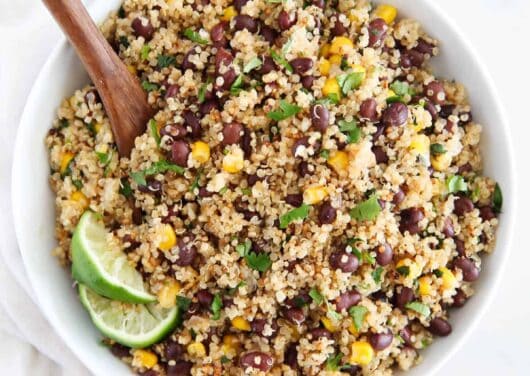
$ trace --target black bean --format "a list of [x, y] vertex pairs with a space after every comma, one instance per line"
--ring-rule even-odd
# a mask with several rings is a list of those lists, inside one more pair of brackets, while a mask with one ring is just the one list
[[296, 369], [298, 368], [297, 357], [298, 352], [297, 349], [297, 344], [295, 343], [290, 343], [287, 347], [284, 354], [284, 363], [292, 369]]
[[306, 320], [304, 312], [302, 308], [294, 307], [283, 310], [283, 314], [286, 319], [297, 325], [300, 325]]
[[322, 328], [315, 328], [310, 331], [310, 334], [313, 340], [317, 340], [321, 338], [323, 338], [332, 339], [332, 335], [331, 332], [326, 329]]
[[261, 319], [257, 318], [258, 319], [254, 319], [251, 323], [251, 327], [252, 331], [253, 332], [263, 337], [267, 338], [271, 338], [275, 336], [278, 330], [278, 325], [275, 321], [271, 322], [270, 326], [272, 330], [272, 333], [267, 335], [264, 334], [265, 327], [268, 323], [269, 322], [265, 319]]
[[448, 104], [446, 105], [442, 105], [439, 113], [440, 117], [444, 118], [445, 119], [449, 118], [449, 116], [453, 115], [456, 106], [452, 104]]
[[182, 140], [176, 140], [171, 146], [171, 153], [170, 158], [171, 162], [183, 167], [187, 166], [188, 157], [190, 152], [190, 146], [186, 141]]
[[468, 198], [466, 197], [458, 197], [454, 202], [454, 209], [453, 211], [456, 215], [461, 216], [474, 210], [474, 206], [473, 202]]
[[184, 349], [183, 346], [178, 343], [174, 341], [168, 341], [166, 344], [164, 353], [166, 360], [176, 360], [180, 358], [184, 353]]
[[178, 85], [166, 85], [167, 88], [166, 89], [164, 96], [165, 99], [177, 97], [180, 89]]
[[251, 132], [248, 128], [244, 128], [243, 130], [243, 134], [240, 141], [240, 146], [244, 153], [244, 157], [248, 159], [252, 154], [252, 143], [251, 145], [252, 140], [252, 136]]
[[280, 29], [280, 30], [284, 31], [290, 29], [296, 22], [296, 14], [292, 13], [294, 14], [291, 15], [284, 10], [282, 11], [281, 11], [278, 17], [278, 22]]
[[359, 112], [361, 119], [370, 120], [368, 121], [373, 121], [377, 120], [377, 101], [373, 98], [368, 98], [363, 101], [360, 106], [360, 110]]
[[455, 239], [455, 242], [456, 250], [459, 256], [465, 256], [465, 246], [464, 241], [463, 241], [460, 239]]
[[407, 231], [412, 235], [419, 233], [422, 230], [419, 226], [419, 222], [423, 220], [424, 216], [423, 210], [419, 208], [407, 208], [409, 209], [402, 210], [400, 214], [401, 218], [400, 223], [400, 230], [403, 234]]
[[233, 20], [234, 24], [234, 28], [239, 31], [245, 29], [246, 29], [250, 32], [253, 33], [257, 32], [258, 28], [258, 22], [253, 18], [247, 15], [240, 14], [236, 16], [235, 16]]
[[460, 125], [465, 125], [469, 123], [473, 120], [473, 117], [471, 112], [463, 112], [459, 114]]
[[216, 54], [215, 59], [215, 73], [220, 75], [221, 71], [221, 67], [225, 67], [225, 68], [230, 66], [233, 60], [233, 56], [231, 52], [228, 50], [224, 48], [219, 48]]
[[497, 216], [496, 215], [491, 206], [484, 206], [479, 209], [480, 211], [480, 215], [484, 222], [485, 221], [489, 221], [495, 218]]
[[140, 373], [139, 375], [142, 376], [160, 376], [160, 373], [157, 371], [153, 369], [150, 369]]
[[302, 57], [300, 58], [296, 58], [290, 61], [290, 63], [295, 73], [302, 75], [306, 73], [313, 68], [313, 60], [310, 58], [306, 57]]
[[326, 201], [320, 206], [318, 216], [319, 221], [321, 225], [328, 224], [332, 224], [335, 220], [337, 216], [337, 212], [335, 208], [333, 207], [329, 201]]
[[301, 194], [288, 194], [285, 198], [285, 202], [294, 207], [300, 207], [303, 203], [303, 195]]
[[304, 147], [306, 147], [306, 149], [309, 145], [309, 137], [307, 136], [299, 138], [295, 141], [292, 147], [292, 152], [294, 156], [297, 156], [297, 152], [299, 148]]
[[394, 302], [395, 306], [401, 309], [405, 309], [405, 305], [410, 302], [414, 299], [414, 293], [412, 289], [404, 286], [402, 286], [400, 291], [395, 293], [394, 298]]
[[444, 222], [444, 228], [443, 226], [442, 232], [446, 237], [447, 238], [451, 238], [455, 236], [455, 233], [453, 223], [451, 218], [449, 217], [447, 217]]
[[309, 163], [305, 161], [303, 161], [299, 163], [297, 170], [300, 177], [304, 177], [308, 175], [311, 175], [311, 172]]
[[453, 302], [452, 306], [455, 307], [459, 308], [464, 306], [467, 301], [468, 297], [467, 296], [462, 290], [458, 289], [456, 293], [453, 297]]
[[384, 20], [380, 18], [376, 18], [370, 22], [368, 26], [369, 40], [369, 47], [376, 47], [381, 45], [385, 39], [388, 28], [387, 24]]
[[311, 76], [306, 76], [302, 77], [301, 82], [303, 87], [308, 90], [311, 90], [315, 79], [315, 77], [310, 75]]
[[329, 111], [325, 105], [321, 104], [315, 104], [310, 109], [312, 124], [314, 128], [318, 131], [322, 133], [328, 128], [330, 119], [329, 118]]
[[395, 205], [399, 205], [404, 200], [406, 195], [403, 189], [400, 187], [396, 193], [394, 194], [392, 202]]
[[234, 82], [237, 78], [237, 74], [234, 68], [230, 67], [224, 73], [219, 76], [217, 76], [222, 78], [222, 83], [221, 83], [216, 80], [214, 87], [218, 90], [229, 90]]
[[393, 334], [389, 331], [386, 333], [379, 333], [373, 334], [369, 337], [369, 341], [371, 345], [374, 350], [379, 351], [383, 350], [388, 347], [392, 343], [393, 339]]
[[379, 265], [384, 266], [385, 266], [391, 263], [393, 258], [393, 252], [392, 247], [387, 243], [385, 243], [378, 246], [373, 250], [376, 254], [376, 260]]
[[463, 257], [454, 260], [454, 266], [462, 270], [463, 276], [463, 280], [467, 282], [472, 282], [477, 280], [479, 276], [479, 269], [471, 259]]
[[437, 81], [433, 81], [428, 84], [427, 84], [425, 88], [424, 93], [430, 101], [431, 101], [436, 104], [442, 104], [445, 102], [446, 96], [445, 90], [443, 85], [441, 82]]
[[198, 291], [196, 296], [197, 296], [198, 301], [201, 306], [206, 309], [210, 309], [212, 302], [214, 298], [213, 294], [206, 290], [202, 290]]
[[405, 50], [401, 52], [401, 63], [402, 67], [406, 69], [412, 67], [410, 66], [418, 67], [418, 68], [422, 66], [424, 62], [425, 58], [423, 54], [415, 50]]
[[388, 156], [386, 152], [382, 146], [376, 145], [372, 147], [372, 151], [375, 156], [376, 162], [378, 164], [387, 164], [389, 160]]
[[252, 174], [247, 176], [247, 182], [249, 186], [254, 186], [257, 182], [261, 180], [259, 176], [256, 174]]
[[406, 325], [399, 333], [400, 337], [402, 338], [405, 344], [411, 347], [414, 347], [414, 342], [413, 344], [411, 336], [412, 338], [413, 333], [409, 325]]
[[433, 56], [434, 54], [434, 45], [428, 42], [425, 39], [421, 38], [419, 39], [418, 40], [417, 45], [414, 49], [419, 52], [425, 55]]
[[330, 255], [329, 260], [330, 265], [334, 270], [339, 269], [346, 273], [351, 273], [357, 270], [359, 265], [359, 261], [356, 256], [350, 253], [343, 251], [336, 251]]
[[199, 109], [200, 113], [204, 116], [208, 114], [215, 109], [219, 109], [220, 106], [218, 101], [215, 99], [210, 99], [200, 104]]
[[275, 43], [277, 36], [277, 31], [269, 26], [265, 25], [262, 25], [260, 29], [260, 35], [271, 45]]
[[183, 119], [184, 117], [185, 124], [186, 126], [191, 128], [191, 137], [194, 139], [200, 138], [200, 137], [202, 133], [202, 129], [199, 118], [191, 111], [189, 110], [185, 110], [182, 114]]
[[234, 0], [233, 5], [234, 3], [234, 6], [238, 12], [242, 12], [241, 11], [243, 7], [249, 0]]
[[308, 293], [307, 291], [302, 291], [295, 297], [291, 299], [286, 300], [286, 305], [290, 307], [298, 307], [309, 304], [311, 300], [311, 298]]
[[147, 180], [147, 185], [145, 186], [139, 185], [139, 190], [145, 193], [148, 193], [157, 195], [161, 193], [162, 189], [162, 183], [155, 179], [151, 178]]
[[227, 45], [228, 41], [225, 35], [225, 29], [227, 28], [227, 24], [225, 22], [221, 22], [217, 24], [210, 30], [210, 37], [215, 47], [220, 48], [220, 47], [224, 47]]
[[331, 22], [335, 24], [334, 25], [331, 29], [331, 35], [334, 36], [341, 36], [347, 34], [347, 29], [344, 25], [339, 19], [339, 15], [337, 14], [331, 17]]
[[361, 295], [355, 290], [351, 290], [341, 294], [338, 298], [335, 299], [336, 310], [339, 312], [344, 311], [342, 310], [347, 310], [351, 307], [359, 303], [361, 299]]
[[142, 209], [139, 207], [134, 207], [132, 211], [132, 220], [135, 225], [141, 225], [143, 222], [143, 216]]
[[136, 17], [132, 22], [131, 26], [133, 30], [136, 37], [142, 37], [147, 41], [149, 41], [153, 36], [154, 32], [154, 28], [151, 23], [147, 18], [143, 17]]
[[179, 257], [176, 263], [179, 266], [188, 266], [192, 264], [194, 260], [197, 255], [197, 251], [196, 247], [192, 243], [193, 239], [193, 235], [184, 235], [183, 237], [179, 238], [177, 243], [179, 251]]
[[266, 56], [263, 60], [263, 63], [259, 71], [259, 73], [263, 75], [267, 74], [276, 69], [276, 65], [274, 61], [270, 56]]
[[195, 49], [195, 47], [193, 47], [185, 54], [181, 67], [184, 71], [189, 70], [193, 70], [196, 68], [195, 64], [190, 61], [190, 56], [194, 55], [196, 54]]
[[111, 353], [115, 356], [121, 359], [122, 358], [129, 357], [130, 355], [130, 349], [127, 347], [117, 343], [115, 343], [110, 346]]
[[447, 336], [452, 333], [452, 328], [448, 321], [444, 319], [440, 318], [436, 318], [432, 319], [428, 328], [427, 329], [433, 334], [437, 336], [441, 336], [443, 337]]
[[396, 102], [390, 104], [384, 111], [382, 115], [382, 121], [384, 125], [390, 126], [394, 127], [403, 125], [407, 122], [409, 113], [408, 108], [406, 105], [400, 102]]
[[170, 124], [166, 125], [160, 129], [160, 135], [162, 136], [166, 136], [173, 140], [176, 140], [185, 138], [187, 134], [187, 130], [186, 129], [183, 125], [177, 124]]
[[272, 367], [274, 363], [274, 359], [270, 355], [263, 352], [256, 351], [252, 351], [240, 356], [240, 366], [244, 369], [248, 368], [252, 368], [257, 369], [264, 372], [268, 372]]
[[173, 365], [169, 365], [167, 366], [166, 375], [169, 376], [187, 376], [191, 375], [191, 370], [193, 365], [194, 364], [188, 361], [180, 360], [182, 361], [178, 361]]
[[222, 145], [229, 145], [238, 144], [241, 139], [243, 130], [243, 126], [239, 123], [235, 122], [231, 122], [233, 123], [226, 124], [223, 129], [223, 136]]

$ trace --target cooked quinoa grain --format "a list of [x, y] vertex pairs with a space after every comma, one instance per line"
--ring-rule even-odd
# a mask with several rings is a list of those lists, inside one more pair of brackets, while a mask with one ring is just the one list
[[387, 5], [374, 9], [369, 1], [316, 1], [138, 0], [126, 0], [101, 28], [131, 72], [138, 76], [156, 113], [128, 158], [118, 156], [107, 116], [94, 88], [88, 85], [63, 102], [46, 140], [52, 172], [50, 182], [56, 194], [56, 256], [68, 267], [72, 232], [86, 209], [102, 214], [106, 227], [112, 231], [111, 245], [124, 251], [162, 305], [176, 304], [167, 296], [169, 289], [191, 300], [182, 325], [164, 341], [142, 350], [133, 350], [108, 341], [112, 351], [139, 374], [160, 375], [322, 374], [326, 371], [340, 371], [345, 374], [388, 375], [396, 368], [407, 370], [421, 360], [421, 350], [439, 336], [451, 335], [450, 307], [462, 307], [473, 293], [472, 282], [479, 279], [482, 255], [493, 251], [500, 207], [495, 181], [481, 175], [479, 144], [481, 125], [475, 123], [462, 85], [434, 77], [426, 65], [439, 51], [439, 43], [423, 32], [417, 21], [396, 17], [396, 9]]

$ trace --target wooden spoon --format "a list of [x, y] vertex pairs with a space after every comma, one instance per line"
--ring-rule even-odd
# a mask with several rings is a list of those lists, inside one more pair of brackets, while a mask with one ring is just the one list
[[120, 156], [129, 156], [134, 144], [135, 138], [143, 133], [153, 112], [147, 101], [147, 97], [141, 86], [137, 77], [131, 74], [96, 26], [80, 0], [43, 0], [43, 1], [70, 41], [84, 65], [102, 100], [109, 119], [114, 137]]

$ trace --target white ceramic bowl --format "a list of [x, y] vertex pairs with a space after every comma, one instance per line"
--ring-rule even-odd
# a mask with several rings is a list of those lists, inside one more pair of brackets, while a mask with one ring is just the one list
[[[50, 252], [56, 244], [54, 237], [54, 197], [48, 185], [49, 167], [44, 139], [61, 101], [89, 82], [86, 73], [69, 45], [64, 41], [55, 48], [40, 74], [29, 97], [19, 129], [15, 151], [12, 181], [13, 206], [17, 237], [28, 275], [43, 312], [57, 332], [85, 365], [97, 375], [115, 375], [130, 374], [128, 368], [119, 361], [104, 347], [99, 344], [100, 336], [79, 302], [68, 271], [62, 269]], [[481, 146], [484, 159], [485, 173], [500, 182], [504, 193], [504, 207], [497, 235], [497, 248], [491, 256], [485, 258], [480, 280], [475, 284], [476, 294], [463, 309], [453, 312], [451, 318], [453, 333], [448, 338], [439, 339], [423, 353], [424, 359], [423, 363], [411, 371], [409, 375], [433, 375], [461, 346], [468, 335], [477, 324], [493, 297], [509, 254], [511, 233], [514, 218], [515, 194], [512, 147], [509, 138], [509, 129], [492, 81], [470, 46], [448, 17], [442, 13], [431, 0], [386, 0], [398, 7], [401, 15], [419, 20], [427, 32], [441, 41], [441, 55], [433, 60], [436, 74], [448, 78], [453, 78], [465, 84], [470, 94], [474, 118], [485, 126]], [[110, 11], [118, 7], [119, 0], [99, 0], [91, 9], [92, 16], [98, 21], [102, 21]]]

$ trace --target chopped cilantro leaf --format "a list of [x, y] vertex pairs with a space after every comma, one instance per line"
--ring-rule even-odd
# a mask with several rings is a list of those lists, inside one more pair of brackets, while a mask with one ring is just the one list
[[221, 308], [223, 307], [223, 303], [221, 297], [219, 293], [216, 293], [213, 299], [211, 304], [212, 318], [213, 320], [217, 320], [220, 318]]
[[340, 369], [340, 363], [344, 355], [340, 352], [335, 355], [330, 355], [326, 361], [326, 370], [329, 371], [339, 371]]
[[243, 243], [241, 243], [236, 246], [236, 250], [241, 257], [242, 257], [246, 256], [249, 252], [252, 246], [252, 242], [249, 240], [247, 240]]
[[145, 185], [147, 184], [146, 180], [146, 176], [156, 175], [155, 174], [168, 172], [168, 171], [177, 173], [178, 174], [184, 174], [184, 168], [180, 166], [176, 165], [164, 160], [160, 161], [156, 162], [148, 168], [144, 170], [136, 172], [132, 172], [130, 175], [133, 180], [139, 185]]
[[327, 149], [322, 149], [319, 154], [323, 159], [328, 160], [330, 157], [330, 151]]
[[204, 45], [209, 43], [209, 41], [201, 37], [199, 33], [195, 31], [190, 28], [186, 28], [183, 32], [183, 35], [188, 39], [196, 43], [202, 44]]
[[447, 152], [443, 145], [439, 143], [435, 143], [430, 146], [430, 150], [431, 154], [436, 155], [434, 156], [444, 154]]
[[361, 130], [357, 125], [357, 123], [355, 119], [349, 122], [342, 120], [338, 122], [339, 128], [340, 131], [346, 135], [347, 135], [347, 141], [349, 144], [352, 143], [358, 143], [360, 139], [361, 135]]
[[148, 92], [154, 91], [158, 89], [159, 87], [158, 85], [154, 83], [150, 83], [149, 81], [143, 81], [142, 84], [142, 88]]
[[158, 55], [157, 60], [157, 67], [159, 68], [163, 68], [168, 67], [176, 62], [176, 58], [174, 56], [166, 55], [160, 54], [162, 55]]
[[302, 220], [308, 217], [310, 210], [310, 206], [306, 204], [303, 204], [299, 207], [291, 210], [280, 217], [280, 226], [279, 224], [280, 229], [284, 229], [288, 227], [288, 225], [294, 221], [298, 220]]
[[359, 221], [374, 220], [378, 216], [381, 211], [381, 208], [378, 201], [377, 197], [374, 193], [369, 199], [364, 201], [360, 203], [350, 211], [350, 216]]
[[498, 183], [496, 183], [493, 194], [492, 199], [493, 209], [496, 213], [500, 213], [502, 208], [503, 202], [503, 197], [501, 189]]
[[154, 119], [151, 119], [149, 122], [149, 127], [151, 135], [155, 141], [158, 146], [160, 146], [161, 137], [160, 136], [157, 123]]
[[379, 266], [372, 272], [372, 277], [377, 284], [379, 284], [381, 281], [381, 275], [384, 269], [383, 267]]
[[288, 118], [297, 114], [301, 111], [300, 107], [296, 105], [288, 103], [285, 99], [280, 100], [279, 110], [269, 112], [266, 117], [276, 121], [280, 121]]
[[238, 95], [243, 89], [242, 90], [243, 80], [244, 77], [241, 73], [232, 84], [230, 88], [230, 93], [233, 95]]
[[240, 281], [236, 286], [227, 290], [227, 294], [230, 295], [234, 295], [240, 287], [246, 286], [246, 282], [244, 281]]
[[293, 73], [294, 71], [293, 67], [291, 65], [286, 59], [283, 55], [278, 53], [271, 49], [270, 54], [274, 61], [279, 65], [283, 66], [288, 72]]
[[141, 56], [141, 60], [145, 61], [146, 59], [147, 61], [150, 50], [150, 46], [146, 44], [143, 46], [142, 47], [140, 52]]
[[348, 311], [353, 321], [354, 326], [357, 331], [361, 331], [360, 330], [364, 321], [365, 315], [367, 314], [368, 310], [366, 307], [358, 305], [354, 306], [352, 306]]
[[346, 95], [352, 90], [357, 89], [361, 84], [364, 77], [364, 72], [352, 72], [354, 73], [344, 74], [337, 76], [337, 81], [341, 89], [343, 94]]
[[467, 190], [467, 185], [463, 177], [462, 177], [458, 175], [453, 175], [447, 179], [446, 183], [448, 190], [449, 193], [466, 192]]
[[410, 273], [410, 267], [408, 266], [401, 266], [396, 269], [396, 270], [399, 274], [405, 277], [407, 277]]
[[125, 177], [120, 179], [120, 184], [119, 193], [128, 198], [131, 197], [133, 193], [129, 182], [127, 178], [126, 179]]
[[246, 74], [250, 72], [255, 69], [259, 69], [262, 65], [262, 60], [258, 57], [254, 57], [246, 63], [243, 69], [243, 72]]
[[317, 305], [321, 305], [325, 300], [321, 293], [314, 287], [309, 291], [309, 295]]
[[255, 252], [251, 252], [245, 255], [245, 260], [248, 266], [252, 269], [262, 272], [267, 271], [271, 267], [272, 263], [268, 254], [263, 253], [257, 254]]
[[416, 312], [422, 315], [423, 316], [427, 317], [430, 315], [430, 311], [429, 307], [422, 303], [418, 301], [412, 301], [414, 302], [407, 303], [405, 306], [406, 308]]

